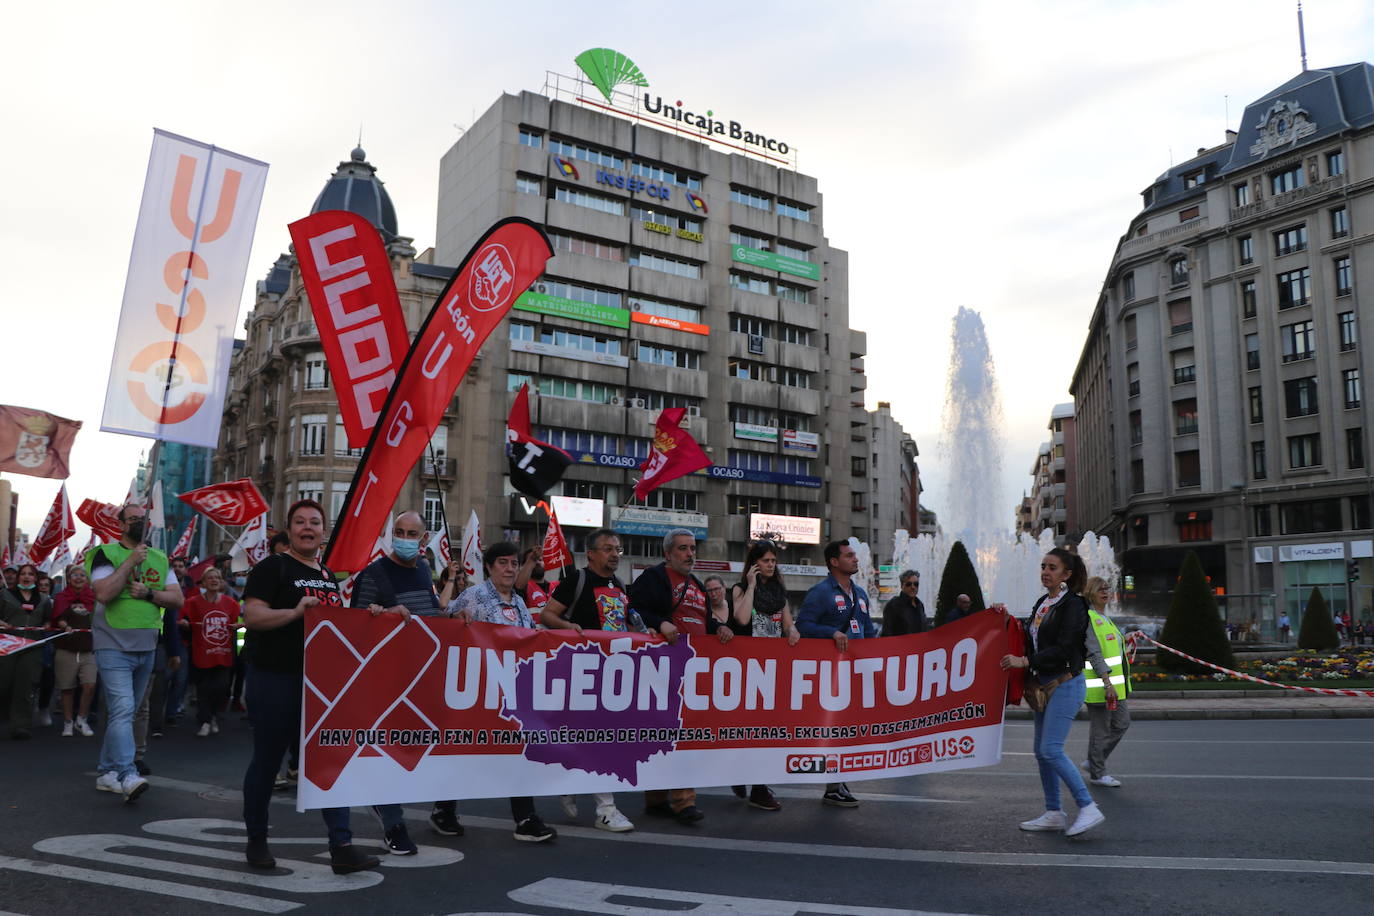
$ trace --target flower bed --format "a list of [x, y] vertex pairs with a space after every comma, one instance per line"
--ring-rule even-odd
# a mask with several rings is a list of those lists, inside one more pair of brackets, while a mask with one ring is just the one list
[[[1330, 683], [1336, 681], [1374, 681], [1374, 648], [1346, 648], [1330, 654], [1319, 654], [1311, 650], [1296, 650], [1290, 655], [1282, 658], [1247, 661], [1237, 664], [1237, 670], [1250, 675], [1280, 682], [1321, 682], [1328, 686], [1344, 686]], [[1242, 682], [1219, 672], [1202, 675], [1177, 674], [1165, 672], [1152, 665], [1143, 664], [1131, 667], [1133, 684], [1196, 682]]]

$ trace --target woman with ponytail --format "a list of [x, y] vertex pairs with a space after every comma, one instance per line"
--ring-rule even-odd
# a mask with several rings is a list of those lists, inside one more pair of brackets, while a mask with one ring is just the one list
[[[1019, 825], [1025, 831], [1062, 831], [1076, 837], [1106, 820], [1092, 798], [1080, 772], [1065, 753], [1064, 746], [1071, 727], [1086, 694], [1086, 681], [1083, 674], [1089, 618], [1087, 604], [1079, 593], [1085, 585], [1086, 570], [1080, 557], [1063, 548], [1055, 548], [1045, 555], [1040, 566], [1040, 582], [1047, 592], [1035, 604], [1031, 617], [1026, 620], [1028, 655], [1005, 655], [1000, 662], [1003, 669], [1028, 668], [1027, 691], [1043, 698], [1032, 706], [1034, 713], [1034, 750], [1045, 798], [1045, 813]], [[1080, 810], [1071, 826], [1060, 802], [1060, 780], [1068, 787]]]

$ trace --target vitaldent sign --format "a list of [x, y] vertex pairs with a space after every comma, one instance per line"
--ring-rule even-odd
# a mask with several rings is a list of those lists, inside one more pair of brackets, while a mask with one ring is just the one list
[[[687, 107], [680, 99], [672, 103], [665, 102], [661, 95], [643, 92], [642, 110], [656, 116], [658, 120], [688, 126], [707, 138], [731, 145], [743, 144], [746, 148], [751, 147], [762, 153], [774, 153], [785, 156], [792, 152], [789, 144], [776, 138], [747, 129], [738, 121], [717, 118], [712, 110], [706, 110], [704, 114]], [[611, 106], [637, 117], [638, 110], [626, 110], [616, 105], [613, 91], [617, 86], [628, 85], [648, 89], [649, 82], [640, 69], [627, 56], [608, 48], [597, 48], [584, 51], [575, 58], [575, 63]]]

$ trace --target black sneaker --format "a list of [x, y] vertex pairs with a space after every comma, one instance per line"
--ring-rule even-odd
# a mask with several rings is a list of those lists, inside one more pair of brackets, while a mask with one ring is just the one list
[[463, 836], [465, 831], [455, 812], [443, 809], [434, 809], [429, 817], [429, 822], [432, 830], [440, 835], [449, 836]]
[[853, 808], [859, 806], [859, 801], [850, 793], [845, 784], [837, 784], [835, 788], [825, 792], [822, 798], [823, 804]]
[[265, 837], [250, 837], [246, 845], [245, 856], [247, 863], [254, 868], [271, 869], [276, 867], [276, 859], [272, 856]]
[[554, 829], [546, 825], [538, 815], [534, 815], [525, 819], [518, 824], [513, 835], [517, 841], [538, 843], [553, 840], [557, 835]]
[[746, 796], [746, 786], [742, 785], [733, 785], [731, 788], [733, 793], [737, 798], [744, 799]]
[[657, 804], [651, 805], [646, 805], [645, 810], [646, 815], [665, 818], [672, 818], [676, 816], [672, 808], [670, 803], [665, 802]]
[[674, 816], [679, 823], [686, 825], [694, 825], [704, 819], [704, 813], [694, 805], [689, 805], [680, 811], [676, 812]]
[[138, 775], [147, 777], [153, 773], [149, 765], [142, 759], [135, 759], [134, 764]]
[[402, 823], [385, 831], [385, 840], [387, 849], [393, 854], [405, 856], [417, 854], [418, 848], [409, 836], [406, 826]]
[[354, 844], [339, 846], [330, 845], [329, 850], [332, 870], [336, 874], [345, 874], [376, 867], [380, 864], [379, 858], [362, 851]]
[[748, 803], [750, 807], [767, 811], [779, 811], [781, 806], [769, 788], [765, 786], [754, 786], [750, 794]]

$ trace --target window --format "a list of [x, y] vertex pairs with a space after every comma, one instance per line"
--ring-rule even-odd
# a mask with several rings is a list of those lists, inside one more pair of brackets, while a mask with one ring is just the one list
[[592, 334], [547, 328], [540, 331], [538, 338], [540, 342], [555, 346], [611, 355], [619, 355], [622, 351], [622, 341], [615, 338], [606, 338]]
[[730, 331], [758, 336], [773, 337], [772, 323], [764, 319], [732, 313], [730, 319]]
[[1320, 447], [1320, 436], [1316, 434], [1306, 434], [1288, 437], [1289, 463], [1290, 468], [1295, 469], [1320, 466], [1321, 462]]
[[1144, 463], [1142, 459], [1136, 459], [1131, 462], [1130, 469], [1131, 494], [1137, 494], [1143, 493], [1145, 488], [1144, 481]]
[[1359, 408], [1361, 402], [1360, 370], [1356, 368], [1343, 370], [1341, 374], [1345, 409]]
[[1277, 274], [1278, 290], [1278, 308], [1282, 310], [1308, 304], [1310, 300], [1310, 269], [1305, 267], [1300, 269]]
[[806, 288], [792, 285], [781, 281], [776, 282], [776, 293], [780, 298], [803, 303], [810, 303], [810, 290]]
[[555, 200], [573, 204], [582, 207], [595, 210], [617, 216], [623, 216], [625, 212], [625, 203], [621, 200], [582, 190], [560, 186], [556, 186], [554, 196]]
[[1349, 469], [1361, 469], [1365, 467], [1363, 443], [1363, 436], [1364, 432], [1362, 428], [1349, 428], [1345, 430], [1347, 465]]
[[1312, 320], [1308, 320], [1287, 325], [1281, 326], [1280, 331], [1282, 346], [1282, 359], [1284, 363], [1305, 359], [1312, 358], [1314, 354], [1315, 337]]
[[781, 473], [805, 476], [812, 476], [812, 460], [807, 458], [783, 456], [778, 459], [778, 469]]
[[779, 417], [780, 424], [784, 429], [788, 429], [800, 432], [813, 432], [813, 419], [811, 416], [784, 412]]
[[615, 261], [624, 261], [624, 250], [622, 246], [558, 232], [550, 231], [548, 235], [553, 247], [557, 250]]
[[1306, 377], [1284, 381], [1286, 414], [1289, 418], [1312, 415], [1318, 413], [1316, 377]]
[[318, 502], [322, 502], [324, 495], [324, 481], [312, 480], [310, 481], [299, 481], [297, 484], [297, 499], [309, 499]]
[[1296, 164], [1286, 169], [1270, 174], [1271, 193], [1277, 195], [1303, 187], [1306, 183], [1306, 176], [1301, 164]]
[[1132, 363], [1127, 366], [1128, 397], [1137, 397], [1140, 393], [1140, 387], [1138, 363]]
[[1343, 151], [1339, 150], [1334, 150], [1326, 154], [1325, 158], [1328, 177], [1334, 177], [1344, 173]]
[[533, 385], [533, 377], [527, 374], [507, 372], [507, 392], [516, 392], [525, 384]]
[[701, 186], [701, 178], [664, 166], [636, 161], [630, 165], [630, 172], [635, 175], [646, 179], [662, 183], [675, 185], [692, 190], [699, 190]]
[[855, 490], [851, 492], [851, 510], [857, 512], [863, 512], [867, 511], [867, 495], [864, 491]]
[[1347, 351], [1355, 349], [1358, 342], [1358, 338], [1354, 311], [1340, 313], [1338, 317], [1339, 322], [1340, 350]]
[[1247, 265], [1253, 262], [1254, 257], [1253, 240], [1251, 236], [1247, 235], [1237, 240], [1239, 264], [1243, 265]]
[[1185, 189], [1190, 189], [1195, 188], [1201, 185], [1205, 182], [1205, 170], [1199, 170], [1189, 173], [1184, 176], [1184, 185]]
[[1307, 246], [1307, 230], [1305, 224], [1278, 231], [1273, 234], [1275, 251], [1276, 256], [1281, 256], [1305, 250]]
[[808, 347], [814, 347], [812, 330], [792, 325], [779, 325], [777, 339], [783, 342]]
[[730, 285], [735, 288], [765, 295], [772, 295], [772, 285], [769, 280], [751, 275], [731, 271], [729, 275]]
[[588, 162], [608, 168], [620, 170], [624, 169], [624, 159], [616, 154], [595, 147], [551, 137], [549, 141], [549, 151], [558, 155], [581, 159]]
[[1247, 371], [1251, 371], [1259, 369], [1261, 365], [1261, 359], [1259, 338], [1259, 334], [1245, 334], [1246, 356], [1246, 365]]
[[[620, 449], [620, 439], [614, 435], [545, 427], [535, 427], [533, 431], [536, 438], [568, 451], [585, 452], [605, 454], [618, 454]], [[578, 495], [571, 492], [563, 495]]]
[[1250, 191], [1248, 182], [1244, 182], [1233, 185], [1233, 196], [1234, 206], [1241, 207], [1248, 205], [1250, 202]]
[[727, 505], [728, 513], [732, 515], [745, 515], [753, 513], [771, 513], [773, 506], [773, 501], [759, 497], [745, 496], [729, 496]]
[[539, 377], [537, 387], [541, 396], [584, 401], [605, 404], [610, 403], [612, 398], [620, 396], [620, 392], [615, 386], [587, 381], [559, 378]]
[[517, 192], [530, 194], [538, 196], [542, 196], [542, 183], [540, 179], [527, 177], [522, 175], [517, 175], [516, 180], [516, 188]]
[[[644, 389], [630, 389], [627, 393], [627, 398], [643, 400], [647, 410], [658, 411], [668, 408], [681, 407], [691, 416], [699, 416], [701, 399], [682, 395], [675, 395]], [[627, 450], [632, 446], [643, 449], [639, 452], [631, 450], [627, 452], [638, 457], [648, 457], [648, 439], [626, 441]]]
[[1359, 530], [1371, 528], [1371, 503], [1369, 495], [1350, 497], [1351, 530]]
[[326, 436], [328, 420], [328, 416], [323, 414], [312, 414], [301, 416], [301, 445], [300, 454], [304, 456], [317, 456], [324, 455], [326, 451]]
[[304, 379], [304, 390], [321, 390], [329, 387], [329, 370], [323, 353], [312, 353], [306, 357], [304, 365], [305, 372]]
[[349, 448], [346, 429], [342, 417], [337, 416], [334, 431], [334, 455], [342, 457], [361, 457], [365, 448]]
[[1257, 305], [1256, 284], [1254, 280], [1247, 280], [1240, 284], [1242, 310], [1242, 314], [1244, 318], [1252, 318], [1256, 317], [1257, 311]]
[[658, 558], [662, 556], [661, 538], [654, 536], [623, 535], [620, 539], [622, 547], [627, 555], [639, 557]]
[[534, 286], [536, 292], [614, 308], [622, 308], [621, 294], [617, 291], [602, 289], [554, 278], [546, 278], [536, 282]]
[[1180, 223], [1189, 221], [1200, 217], [1200, 207], [1196, 206], [1192, 206], [1179, 211], [1178, 218]]
[[638, 221], [665, 225], [669, 227], [695, 233], [701, 233], [703, 226], [702, 221], [688, 216], [684, 216], [655, 207], [632, 203], [630, 210], [631, 218]]
[[1208, 541], [1212, 539], [1212, 520], [1193, 520], [1180, 522], [1178, 525], [1180, 542], [1201, 541]]
[[1281, 504], [1279, 510], [1281, 535], [1302, 534], [1330, 531], [1339, 531], [1341, 527], [1340, 501], [1336, 499], [1324, 499]]
[[695, 370], [700, 369], [700, 352], [648, 344], [641, 342], [638, 348], [638, 359], [643, 362], [671, 367]]
[[851, 456], [851, 475], [858, 477], [866, 476], [867, 472], [867, 458], [863, 456]]
[[535, 325], [526, 322], [516, 321], [509, 322], [509, 338], [513, 340], [534, 341], [537, 335], [537, 330]]
[[813, 377], [812, 373], [792, 368], [782, 368], [780, 381], [784, 386], [802, 389], [809, 389], [813, 387], [812, 381]]
[[780, 215], [800, 220], [809, 222], [811, 218], [810, 214], [813, 208], [811, 206], [784, 200], [780, 198], [777, 202], [777, 213]]
[[1252, 513], [1253, 535], [1257, 537], [1267, 537], [1272, 535], [1272, 514], [1269, 506], [1254, 506]]
[[1348, 255], [1334, 259], [1333, 263], [1336, 292], [1336, 296], [1343, 296], [1350, 295], [1352, 290], [1351, 260]]
[[757, 209], [768, 211], [772, 211], [772, 201], [771, 196], [742, 187], [732, 186], [729, 199], [734, 203], [739, 203]]
[[758, 362], [744, 359], [732, 358], [728, 363], [728, 374], [735, 378], [762, 381], [768, 381], [768, 366]]
[[644, 251], [635, 251], [631, 254], [629, 263], [633, 266], [641, 267], [692, 279], [700, 279], [702, 266], [698, 263], [665, 256]]
[[1251, 443], [1250, 449], [1251, 453], [1252, 477], [1256, 480], [1263, 480], [1267, 478], [1266, 444], [1262, 441]]
[[1190, 450], [1176, 453], [1177, 486], [1181, 488], [1186, 487], [1197, 487], [1201, 485], [1200, 459], [1200, 452], [1196, 450]]
[[1174, 402], [1175, 430], [1176, 435], [1194, 434], [1198, 432], [1198, 422], [1197, 401], [1194, 397]]
[[629, 299], [629, 305], [631, 309], [651, 315], [695, 323], [700, 323], [701, 311], [699, 307], [680, 305], [631, 295]]
[[525, 146], [537, 148], [542, 148], [543, 144], [543, 138], [541, 134], [522, 127], [519, 131], [519, 144]]
[[1172, 335], [1192, 330], [1193, 324], [1193, 319], [1190, 299], [1183, 299], [1169, 303], [1168, 307], [1171, 330]]
[[761, 251], [770, 251], [772, 243], [768, 237], [755, 235], [750, 233], [732, 229], [730, 233], [730, 245], [735, 246], [742, 246]]
[[797, 246], [779, 240], [776, 244], [776, 251], [780, 255], [802, 261], [811, 262], [811, 249]]
[[1123, 275], [1121, 289], [1123, 301], [1129, 302], [1135, 299], [1136, 295], [1135, 279], [1133, 271]]
[[1192, 347], [1171, 352], [1174, 385], [1195, 381], [1196, 375], [1194, 353]]
[[1175, 287], [1187, 285], [1189, 278], [1189, 271], [1188, 262], [1185, 257], [1176, 258], [1170, 262], [1170, 269], [1171, 285]]
[[740, 449], [730, 449], [728, 453], [730, 466], [747, 470], [771, 472], [773, 468], [773, 456], [766, 453]]
[[338, 518], [343, 508], [350, 485], [349, 481], [336, 481], [331, 482], [330, 489], [330, 506], [328, 519], [333, 520]]
[[694, 512], [698, 511], [699, 496], [697, 492], [664, 488], [660, 487], [646, 495], [644, 504], [649, 507], [681, 511]]
[[777, 427], [779, 418], [767, 408], [738, 404], [730, 404], [728, 415], [731, 422], [770, 427]]
[[1252, 424], [1258, 424], [1264, 422], [1264, 416], [1262, 390], [1260, 386], [1256, 386], [1248, 388], [1249, 421]]
[[1137, 329], [1137, 319], [1135, 315], [1130, 315], [1125, 318], [1124, 325], [1125, 335], [1125, 346], [1128, 351], [1136, 348], [1138, 344]]
[[425, 489], [423, 496], [422, 520], [427, 531], [440, 531], [444, 526], [443, 500], [441, 490]]
[[1348, 212], [1346, 207], [1333, 208], [1330, 212], [1331, 234], [1333, 238], [1341, 238], [1347, 236], [1350, 232]]
[[1143, 441], [1143, 436], [1142, 415], [1141, 411], [1138, 410], [1129, 412], [1129, 432], [1131, 445], [1140, 445]]

